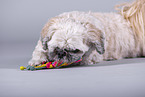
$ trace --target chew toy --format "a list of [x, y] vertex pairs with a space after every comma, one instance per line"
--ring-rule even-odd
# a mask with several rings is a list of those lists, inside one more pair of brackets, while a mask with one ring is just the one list
[[44, 62], [39, 66], [32, 66], [28, 65], [27, 67], [22, 66], [21, 65], [20, 70], [24, 70], [25, 69], [33, 71], [34, 70], [48, 69], [63, 67], [63, 66], [67, 66], [73, 63], [77, 63], [83, 60], [80, 58], [76, 61], [71, 63], [68, 63], [61, 61], [48, 62]]

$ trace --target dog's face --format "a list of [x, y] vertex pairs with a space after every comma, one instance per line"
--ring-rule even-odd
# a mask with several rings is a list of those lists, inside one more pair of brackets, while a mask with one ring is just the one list
[[[81, 22], [77, 21], [76, 21], [73, 19], [54, 19], [50, 22], [44, 27], [42, 31], [44, 33], [41, 33], [43, 38], [43, 45], [46, 46], [45, 49], [47, 48], [48, 50], [48, 54], [49, 60], [55, 61], [62, 60], [65, 62], [70, 63], [75, 61], [79, 58], [83, 57], [83, 56], [89, 49], [91, 44], [95, 44], [97, 48], [96, 50], [101, 54], [104, 52], [104, 45], [102, 45], [102, 42], [99, 36], [95, 37], [97, 34], [93, 33], [94, 29], [88, 29], [88, 27], [93, 27], [93, 25], [85, 24]], [[90, 32], [90, 33], [88, 32], [89, 30]], [[95, 38], [95, 42], [94, 40]], [[97, 38], [99, 39], [96, 39]]]
[[47, 42], [48, 50], [48, 55], [50, 60], [63, 60], [64, 62], [68, 62], [70, 63], [75, 61], [79, 58], [83, 56], [86, 51], [88, 51], [89, 48], [88, 45], [85, 44], [83, 33], [86, 33], [86, 29], [79, 23], [77, 23], [77, 22], [70, 19], [71, 20], [67, 20], [63, 22], [61, 22], [54, 24], [50, 27], [49, 28], [50, 30], [48, 31], [54, 31], [50, 33], [54, 33], [50, 36], [51, 39]]

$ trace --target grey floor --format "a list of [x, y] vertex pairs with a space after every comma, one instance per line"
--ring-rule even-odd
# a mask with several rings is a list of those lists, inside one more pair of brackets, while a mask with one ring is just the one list
[[110, 61], [103, 62], [93, 65], [78, 67], [73, 67], [57, 69], [51, 69], [35, 71], [23, 71], [19, 70], [20, 65], [21, 66], [27, 66], [27, 62], [30, 58], [30, 57], [35, 45], [35, 42], [31, 43], [12, 43], [8, 45], [6, 44], [2, 44], [0, 52], [1, 56], [0, 57], [0, 97], [145, 97], [145, 58], [123, 59], [124, 60]]

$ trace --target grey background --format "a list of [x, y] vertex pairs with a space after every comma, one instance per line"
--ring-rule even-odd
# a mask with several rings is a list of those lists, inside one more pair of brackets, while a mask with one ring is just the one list
[[[17, 58], [22, 58], [22, 60], [26, 60], [24, 61], [25, 63], [23, 64], [27, 64], [28, 61], [31, 57], [32, 52], [39, 38], [40, 34], [42, 28], [48, 20], [50, 18], [58, 15], [64, 12], [73, 11], [83, 11], [102, 12], [115, 12], [114, 8], [115, 4], [119, 4], [130, 0], [0, 0], [0, 59], [1, 63], [10, 60]], [[4, 67], [7, 65], [4, 65], [0, 64], [0, 67]], [[16, 66], [14, 65], [10, 65], [10, 67]], [[21, 59], [20, 59], [16, 61], [20, 62]], [[11, 61], [14, 62], [16, 62], [15, 61]]]
[[114, 5], [126, 1], [131, 1], [129, 0], [0, 0], [0, 97], [61, 97], [145, 97], [145, 58], [140, 58], [126, 59], [114, 61], [107, 61], [92, 65], [79, 67], [73, 67], [58, 69], [47, 70], [33, 71], [34, 72], [28, 71], [20, 71], [19, 68], [21, 66], [27, 66], [27, 63], [31, 57], [32, 52], [39, 38], [40, 32], [42, 28], [49, 18], [53, 17], [64, 12], [77, 10], [80, 11], [106, 12], [114, 12]]
[[39, 38], [39, 33], [44, 25], [47, 21], [48, 19], [64, 12], [73, 11], [86, 11], [103, 12], [107, 12], [114, 11], [114, 5], [119, 3], [121, 2], [128, 1], [130, 0], [0, 0], [0, 33], [1, 33], [0, 37], [0, 41], [5, 42], [14, 41], [19, 42], [24, 41], [31, 42], [32, 40], [35, 41]]

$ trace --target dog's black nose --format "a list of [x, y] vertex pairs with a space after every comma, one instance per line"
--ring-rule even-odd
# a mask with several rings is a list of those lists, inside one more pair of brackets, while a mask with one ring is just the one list
[[58, 52], [58, 58], [64, 58], [62, 57], [66, 56], [66, 52], [62, 51]]
[[66, 51], [63, 51], [65, 50], [58, 48], [60, 47], [56, 47], [54, 51], [56, 51], [54, 52], [58, 55], [58, 59], [59, 57], [60, 59], [64, 57], [65, 55], [66, 57]]

